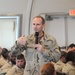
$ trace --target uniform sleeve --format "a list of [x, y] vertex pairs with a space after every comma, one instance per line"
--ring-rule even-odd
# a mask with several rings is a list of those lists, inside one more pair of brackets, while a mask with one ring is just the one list
[[[56, 62], [60, 59], [60, 55], [61, 55], [59, 50], [57, 42], [55, 38], [52, 38], [51, 41], [53, 43], [49, 44], [50, 48], [45, 48], [45, 52], [44, 50], [43, 55], [46, 59], [47, 57], [47, 60]], [[51, 45], [52, 45], [52, 46], [51, 47]]]
[[75, 75], [75, 68], [74, 70], [70, 70], [68, 74], [69, 75]]
[[61, 53], [60, 53], [58, 45], [56, 40], [55, 39], [53, 46], [54, 44], [54, 49], [53, 47], [54, 50], [52, 52], [52, 57], [54, 57], [56, 62], [60, 59]]
[[0, 60], [0, 69], [6, 62], [6, 60], [2, 57]]
[[7, 75], [14, 75], [15, 73], [15, 68], [11, 68], [6, 74]]

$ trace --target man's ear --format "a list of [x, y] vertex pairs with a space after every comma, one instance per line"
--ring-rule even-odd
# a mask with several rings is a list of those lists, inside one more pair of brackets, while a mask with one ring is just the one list
[[43, 26], [43, 30], [45, 30], [45, 23]]

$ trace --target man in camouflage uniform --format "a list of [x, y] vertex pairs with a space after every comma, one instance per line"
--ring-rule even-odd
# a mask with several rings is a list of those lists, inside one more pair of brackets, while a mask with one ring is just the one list
[[24, 70], [26, 62], [23, 54], [19, 54], [21, 55], [17, 55], [16, 60], [16, 65], [15, 65], [5, 74], [8, 75], [23, 75], [24, 74]]
[[65, 66], [66, 62], [66, 60], [67, 52], [63, 51], [61, 51], [61, 53], [60, 60], [54, 64], [55, 70], [58, 72], [62, 72], [62, 68]]
[[62, 67], [62, 72], [66, 74], [67, 75], [75, 75], [75, 51], [70, 51], [67, 53], [66, 60], [67, 61], [66, 65], [64, 65], [63, 69]]
[[[32, 75], [38, 75], [36, 74], [40, 75], [40, 69], [42, 65], [48, 62], [55, 61], [53, 62], [57, 62], [58, 61], [60, 57], [60, 53], [56, 40], [53, 36], [49, 35], [48, 35], [43, 31], [45, 24], [45, 19], [44, 21], [43, 17], [39, 16], [37, 16], [33, 18], [33, 28], [35, 33], [28, 36], [27, 37], [23, 36], [18, 39], [17, 42], [20, 44], [25, 46], [26, 50], [25, 49], [26, 54], [25, 52], [26, 61], [25, 74], [23, 75], [29, 75], [27, 74]], [[38, 40], [38, 44], [35, 44], [35, 34], [37, 31], [39, 33]]]

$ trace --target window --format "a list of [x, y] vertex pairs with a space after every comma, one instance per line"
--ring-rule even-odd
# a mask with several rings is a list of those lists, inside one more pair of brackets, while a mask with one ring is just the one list
[[22, 15], [3, 15], [1, 16], [0, 17], [0, 46], [3, 48], [4, 47], [8, 49], [10, 49], [12, 47], [16, 40], [21, 34], [21, 27], [22, 19]]

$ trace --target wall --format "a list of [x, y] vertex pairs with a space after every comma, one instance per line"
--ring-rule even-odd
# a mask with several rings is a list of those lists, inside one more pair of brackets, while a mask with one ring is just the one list
[[50, 13], [63, 12], [68, 13], [70, 9], [75, 9], [75, 0], [0, 0], [0, 15], [5, 14], [10, 14], [8, 15], [15, 14], [22, 14], [23, 15], [22, 24], [22, 35], [25, 35], [23, 34], [27, 35], [32, 33], [33, 32], [32, 27], [31, 23], [32, 25], [32, 19], [33, 17], [42, 13]]
[[[63, 12], [68, 13], [70, 9], [75, 9], [75, 0], [34, 0], [32, 12], [31, 19], [31, 21], [33, 17], [42, 13], [45, 13], [48, 12], [46, 13], [50, 12], [48, 13], [55, 12]], [[29, 31], [32, 32], [32, 29]], [[30, 28], [31, 28], [31, 27], [30, 26]]]
[[35, 15], [39, 15], [40, 13], [51, 12], [69, 12], [70, 9], [75, 9], [75, 0], [0, 0], [0, 14], [23, 14], [22, 30], [22, 34], [27, 34], [28, 32], [27, 28], [28, 30], [28, 23], [26, 23], [27, 19], [28, 21], [27, 16], [29, 16], [29, 13], [26, 17], [26, 13], [30, 12], [26, 10], [30, 9], [26, 7], [28, 7], [28, 2], [30, 4], [31, 1], [33, 1], [33, 3], [31, 15], [31, 21], [32, 19]]
[[22, 14], [23, 16], [23, 18], [22, 21], [23, 19], [22, 24], [22, 34], [25, 34], [25, 20], [26, 16], [25, 18], [26, 14], [27, 6], [28, 0], [0, 0], [0, 15], [5, 14], [9, 15], [13, 14], [11, 15], [16, 14]]

